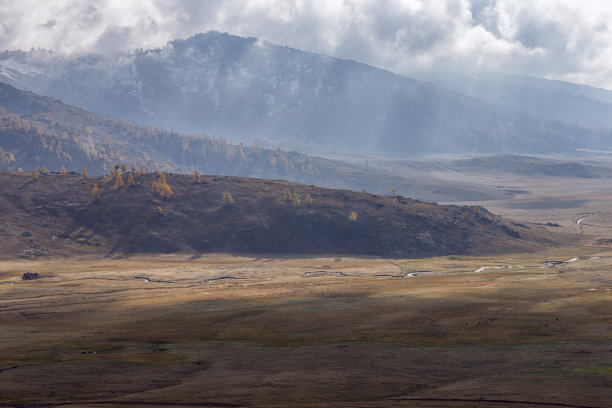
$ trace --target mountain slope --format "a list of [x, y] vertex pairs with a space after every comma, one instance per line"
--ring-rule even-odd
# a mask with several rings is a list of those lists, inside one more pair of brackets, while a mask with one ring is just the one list
[[425, 172], [413, 171], [403, 174], [391, 174], [374, 168], [354, 165], [339, 160], [329, 160], [300, 153], [266, 149], [254, 145], [232, 144], [225, 140], [146, 127], [90, 113], [50, 98], [23, 91], [0, 83], [0, 169], [29, 170], [38, 167], [59, 172], [62, 165], [69, 171], [80, 172], [83, 167], [87, 168], [90, 175], [106, 174], [117, 163], [131, 167], [188, 173], [192, 173], [196, 170], [202, 173], [281, 179], [327, 187], [369, 191], [388, 194], [393, 188], [405, 195], [431, 201], [482, 200], [498, 198], [502, 194], [494, 189], [436, 179]]
[[20, 52], [4, 52], [0, 58], [0, 79], [8, 83], [58, 97], [96, 112], [117, 116], [145, 124], [248, 141], [257, 139], [294, 146], [318, 145], [328, 148], [379, 152], [404, 156], [427, 152], [538, 152], [565, 151], [572, 148], [605, 147], [610, 145], [609, 132], [597, 132], [559, 122], [543, 120], [526, 114], [510, 112], [466, 96], [358, 63], [277, 46], [254, 39], [211, 32], [182, 40], [174, 40], [162, 49], [139, 51], [113, 59], [92, 55], [65, 57], [44, 51]]
[[[3, 257], [71, 254], [75, 253], [120, 254], [185, 252], [196, 253], [226, 251], [234, 253], [261, 254], [341, 254], [413, 257], [451, 254], [504, 252], [536, 247], [540, 244], [529, 238], [537, 231], [541, 234], [548, 234], [543, 227], [522, 228], [493, 220], [492, 214], [480, 207], [443, 206], [397, 197], [380, 196], [343, 190], [333, 190], [285, 182], [231, 177], [204, 177], [201, 183], [196, 184], [191, 176], [170, 174], [165, 177], [174, 194], [169, 199], [163, 199], [154, 190], [155, 174], [135, 175], [135, 184], [117, 188], [110, 177], [87, 177], [70, 174], [41, 175], [38, 180], [32, 180], [29, 175], [3, 171], [0, 175], [0, 201], [3, 211], [0, 217], [3, 238], [0, 252]], [[94, 182], [101, 188], [101, 199], [91, 201]], [[285, 188], [300, 199], [301, 204], [285, 197]], [[225, 191], [232, 194], [234, 202], [228, 205], [223, 199]], [[555, 237], [546, 235], [545, 241], [550, 242]], [[313, 199], [308, 205], [306, 195]]]
[[455, 76], [437, 79], [433, 81], [436, 85], [465, 94], [506, 109], [523, 112], [550, 120], [561, 121], [583, 127], [595, 129], [606, 127], [612, 127], [612, 91], [564, 82], [510, 75], [496, 74], [487, 74], [477, 78]]

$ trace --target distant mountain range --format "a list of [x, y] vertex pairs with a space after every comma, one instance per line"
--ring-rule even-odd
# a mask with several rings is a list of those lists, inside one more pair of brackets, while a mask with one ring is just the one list
[[[577, 93], [536, 88], [533, 101], [522, 110], [523, 94], [537, 87], [528, 84], [496, 83], [491, 87], [512, 95], [505, 103], [499, 98], [488, 97], [485, 84], [480, 91], [469, 91], [466, 86], [440, 81], [441, 86], [404, 77], [359, 63], [274, 45], [251, 38], [245, 38], [209, 31], [184, 40], [173, 40], [161, 49], [141, 50], [111, 58], [98, 55], [63, 56], [49, 51], [3, 52], [0, 56], [0, 81], [79, 105], [91, 111], [136, 122], [141, 124], [247, 142], [257, 140], [273, 145], [294, 146], [306, 149], [340, 149], [350, 151], [374, 152], [406, 157], [428, 152], [536, 153], [565, 152], [578, 148], [607, 149], [612, 146], [612, 131], [598, 127], [609, 126], [608, 101]], [[546, 101], [556, 101], [564, 107], [557, 116], [551, 114], [557, 105], [541, 106]]]
[[538, 116], [549, 120], [560, 121], [579, 126], [594, 129], [612, 127], [612, 91], [560, 81], [503, 74], [490, 74], [482, 74], [478, 77], [460, 76], [453, 76], [432, 80], [436, 85], [474, 97], [502, 108]]

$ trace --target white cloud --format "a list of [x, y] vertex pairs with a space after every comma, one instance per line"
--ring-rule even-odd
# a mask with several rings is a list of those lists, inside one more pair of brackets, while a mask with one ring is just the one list
[[360, 61], [408, 75], [429, 70], [499, 70], [569, 80], [612, 88], [612, 13], [612, 6], [599, 0], [413, 0], [178, 0], [170, 2], [162, 0], [87, 0], [56, 0], [49, 2], [34, 0], [0, 0], [0, 49], [14, 49], [47, 48], [66, 52], [124, 50], [162, 46], [171, 39], [188, 37], [196, 33], [211, 30], [226, 31], [233, 34], [256, 37], [275, 43]]

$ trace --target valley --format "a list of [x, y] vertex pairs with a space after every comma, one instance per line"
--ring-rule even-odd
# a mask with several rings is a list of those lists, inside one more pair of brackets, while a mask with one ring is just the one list
[[[226, 255], [133, 257], [125, 259], [87, 259], [0, 262], [0, 302], [3, 352], [0, 361], [0, 407], [14, 403], [50, 406], [215, 406], [272, 407], [276, 406], [441, 407], [469, 407], [480, 406], [607, 407], [612, 363], [610, 336], [612, 289], [609, 278], [612, 252], [601, 248], [565, 247], [534, 254], [516, 254], [491, 257], [453, 256], [406, 260], [371, 259], [344, 257], [251, 257]], [[21, 281], [21, 274], [28, 271], [40, 273], [40, 280]], [[568, 261], [572, 256], [573, 262], [551, 265], [551, 260]]]
[[[503, 233], [494, 236], [474, 231], [476, 245], [464, 253], [417, 257], [369, 255], [346, 255], [348, 249], [326, 232], [327, 255], [302, 252], [319, 239], [293, 224], [291, 213], [309, 212], [334, 214], [336, 204], [343, 215], [345, 196], [358, 213], [360, 223], [371, 199], [394, 211], [429, 211], [434, 218], [452, 209], [395, 197], [368, 198], [357, 193], [321, 189], [282, 182], [203, 175], [202, 184], [194, 184], [193, 176], [166, 175], [174, 194], [168, 201], [157, 197], [149, 186], [156, 175], [135, 176], [137, 185], [114, 189], [111, 177], [48, 174], [33, 182], [28, 174], [0, 173], [13, 206], [3, 203], [4, 236], [0, 266], [0, 342], [5, 350], [0, 357], [0, 405], [100, 407], [109, 406], [314, 407], [509, 407], [522, 406], [607, 408], [612, 362], [610, 329], [612, 302], [609, 202], [606, 179], [522, 176], [510, 172], [473, 174], [438, 169], [436, 177], [522, 191], [503, 200], [486, 201], [482, 214], [496, 214], [494, 224], [520, 232], [520, 240]], [[214, 231], [219, 242], [248, 226], [251, 211], [258, 221], [278, 213], [290, 231], [298, 231], [299, 252], [275, 243], [275, 249], [217, 252], [189, 246], [191, 231]], [[284, 187], [314, 196], [313, 208], [300, 209], [282, 200]], [[172, 217], [185, 217], [197, 205], [214, 216], [201, 224], [191, 218], [192, 229], [173, 224]], [[34, 240], [49, 251], [38, 256], [16, 256]], [[231, 190], [236, 201], [232, 210], [223, 207], [221, 196], [223, 190]], [[102, 187], [102, 199], [91, 202], [90, 189], [94, 181]], [[207, 223], [217, 220], [232, 227], [225, 230]], [[21, 280], [27, 272], [40, 274], [37, 280]], [[377, 215], [393, 225], [390, 213]], [[158, 215], [154, 207], [162, 207], [169, 215]], [[259, 241], [255, 234], [245, 244]], [[141, 243], [143, 236], [158, 237]]]

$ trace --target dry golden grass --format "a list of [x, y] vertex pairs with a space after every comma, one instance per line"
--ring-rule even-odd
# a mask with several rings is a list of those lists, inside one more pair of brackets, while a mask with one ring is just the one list
[[[210, 255], [192, 259], [178, 255], [121, 259], [14, 261], [0, 262], [0, 404], [33, 403], [105, 406], [122, 404], [180, 406], [384, 406], [517, 406], [518, 401], [600, 407], [608, 406], [612, 364], [612, 284], [609, 278], [612, 254], [600, 248], [565, 247], [538, 254], [519, 254], [500, 257], [447, 257], [413, 260], [334, 258], [256, 258]], [[19, 279], [24, 272], [40, 272], [42, 279], [27, 282]], [[580, 258], [557, 267], [546, 266], [545, 261], [565, 261]], [[482, 267], [506, 266], [473, 272]]]

